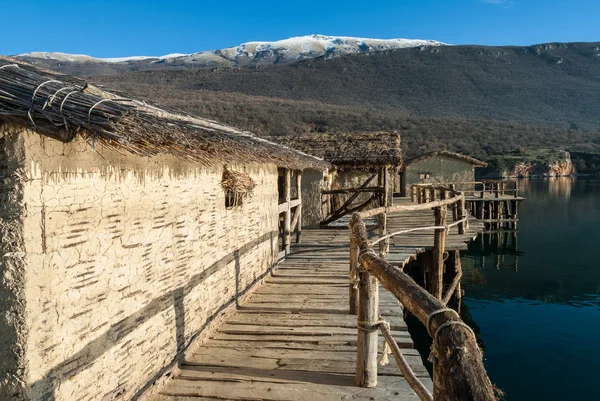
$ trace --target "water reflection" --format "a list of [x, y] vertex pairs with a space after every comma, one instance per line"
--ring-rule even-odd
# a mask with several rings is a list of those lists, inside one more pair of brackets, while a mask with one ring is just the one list
[[[600, 270], [597, 266], [596, 248], [600, 242], [600, 179], [560, 177], [541, 180], [521, 180], [520, 185], [525, 201], [520, 212], [519, 232], [515, 234], [506, 232], [483, 234], [470, 244], [462, 259], [467, 319], [477, 326], [479, 339], [485, 344], [485, 362], [492, 381], [507, 393], [508, 401], [533, 400], [600, 399], [600, 389], [593, 383], [600, 372], [600, 348], [597, 344], [596, 333], [600, 332]], [[552, 385], [547, 385], [551, 377]]]

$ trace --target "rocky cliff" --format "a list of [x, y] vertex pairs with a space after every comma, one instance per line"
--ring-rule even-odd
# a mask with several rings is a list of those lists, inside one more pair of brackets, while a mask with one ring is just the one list
[[568, 152], [561, 152], [560, 157], [545, 161], [521, 161], [516, 163], [511, 171], [506, 171], [503, 175], [511, 177], [549, 176], [548, 177], [566, 176], [575, 173], [572, 161]]

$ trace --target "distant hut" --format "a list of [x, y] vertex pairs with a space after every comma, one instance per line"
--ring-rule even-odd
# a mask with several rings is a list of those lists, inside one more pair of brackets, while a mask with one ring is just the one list
[[[162, 110], [134, 100], [122, 99], [75, 79], [44, 72], [0, 57], [0, 197], [0, 373], [0, 400], [82, 400], [135, 399], [174, 366], [190, 343], [229, 310], [265, 276], [280, 257], [279, 232], [288, 248], [294, 219], [300, 220], [301, 200], [292, 195], [304, 169], [323, 171], [329, 163], [217, 123]], [[278, 193], [278, 167], [284, 176], [283, 194]]]
[[417, 183], [464, 182], [473, 182], [475, 179], [475, 168], [486, 167], [487, 163], [468, 156], [447, 151], [434, 151], [405, 161], [402, 169], [399, 175], [399, 186], [404, 196], [410, 192], [410, 186]]
[[318, 176], [304, 182], [303, 199], [309, 198], [324, 205], [321, 216], [313, 216], [302, 224], [311, 226], [317, 223], [329, 223], [360, 209], [385, 202], [392, 203], [393, 179], [402, 163], [402, 153], [400, 145], [400, 134], [396, 131], [386, 131], [384, 132], [361, 132], [341, 133], [337, 132], [317, 133], [276, 137], [268, 137], [268, 139], [319, 157], [331, 163], [333, 166], [328, 175], [321, 176], [321, 188], [309, 184], [317, 182]]

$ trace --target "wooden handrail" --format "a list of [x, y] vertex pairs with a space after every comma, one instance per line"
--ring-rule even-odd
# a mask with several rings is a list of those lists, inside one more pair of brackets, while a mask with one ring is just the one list
[[[359, 288], [359, 301], [351, 299], [351, 311], [357, 312], [358, 326], [356, 385], [370, 388], [377, 384], [377, 338], [379, 330], [385, 328], [377, 314], [378, 308], [378, 281], [388, 290], [414, 315], [425, 325], [433, 339], [432, 356], [434, 367], [434, 387], [433, 398], [424, 388], [422, 384], [413, 380], [407, 380], [422, 401], [458, 400], [473, 401], [496, 401], [493, 387], [487, 375], [482, 360], [482, 354], [472, 330], [464, 324], [456, 312], [446, 308], [446, 303], [459, 284], [460, 277], [456, 278], [443, 299], [441, 275], [445, 247], [446, 215], [448, 208], [454, 209], [451, 217], [459, 227], [459, 232], [464, 233], [468, 219], [465, 215], [465, 195], [453, 188], [439, 185], [420, 185], [412, 187], [411, 196], [417, 204], [382, 207], [353, 214], [350, 224], [350, 270], [351, 288]], [[436, 219], [434, 227], [424, 227], [435, 230], [433, 257], [435, 269], [440, 271], [432, 284], [433, 295], [421, 287], [407, 275], [378, 256], [368, 239], [364, 219], [376, 215], [429, 209], [434, 209]], [[384, 337], [393, 350], [395, 344], [388, 331]], [[399, 232], [380, 237], [376, 242], [380, 243]], [[394, 352], [398, 365], [403, 363]], [[411, 369], [404, 364], [400, 369]], [[411, 372], [405, 372], [404, 376], [409, 377]]]
[[[498, 198], [502, 195], [507, 195], [511, 194], [518, 199], [519, 185], [518, 181], [512, 180], [484, 180], [482, 181], [469, 181], [461, 182], [441, 183], [437, 182], [431, 183], [416, 183], [411, 185], [411, 197], [413, 201], [418, 203], [427, 202], [436, 198], [436, 191], [443, 193], [449, 189], [453, 190], [458, 186], [472, 185], [473, 189], [463, 189], [462, 192], [471, 196], [479, 196], [484, 199], [486, 193]], [[505, 184], [511, 184], [512, 188], [507, 188]]]
[[406, 211], [414, 211], [432, 209], [436, 207], [453, 204], [462, 199], [464, 199], [464, 195], [460, 194], [452, 198], [443, 200], [434, 201], [426, 203], [406, 205], [396, 205], [388, 207], [383, 207], [372, 209], [358, 213], [363, 218], [372, 217], [379, 214], [384, 213], [394, 213]]
[[[354, 213], [350, 223], [351, 237], [358, 254], [357, 259], [361, 266], [359, 277], [360, 301], [358, 311], [358, 322], [359, 330], [356, 384], [365, 387], [375, 386], [377, 382], [377, 336], [379, 327], [374, 305], [378, 303], [377, 285], [372, 281], [376, 279], [389, 291], [414, 315], [425, 325], [433, 339], [434, 389], [433, 400], [496, 401], [493, 387], [484, 368], [481, 351], [472, 330], [465, 325], [456, 312], [446, 308], [445, 304], [426, 291], [407, 275], [391, 265], [377, 255], [368, 241], [366, 227], [362, 217], [369, 212]], [[460, 195], [447, 200], [455, 202], [460, 199]], [[420, 388], [416, 388], [417, 393], [425, 397]], [[447, 204], [434, 206], [442, 210]]]

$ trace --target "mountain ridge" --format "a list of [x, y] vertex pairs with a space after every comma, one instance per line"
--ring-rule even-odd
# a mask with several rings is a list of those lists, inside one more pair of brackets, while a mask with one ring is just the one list
[[72, 54], [57, 52], [33, 52], [16, 55], [12, 57], [60, 71], [77, 75], [90, 74], [115, 74], [130, 71], [188, 67], [199, 68], [234, 68], [264, 66], [276, 64], [289, 64], [304, 60], [320, 57], [334, 57], [348, 54], [367, 53], [395, 49], [428, 46], [445, 46], [446, 44], [432, 40], [395, 38], [391, 39], [381, 39], [313, 34], [274, 41], [251, 41], [235, 46], [209, 51], [204, 51], [188, 54], [174, 53], [162, 56], [139, 56], [108, 58], [97, 58], [82, 54]]

